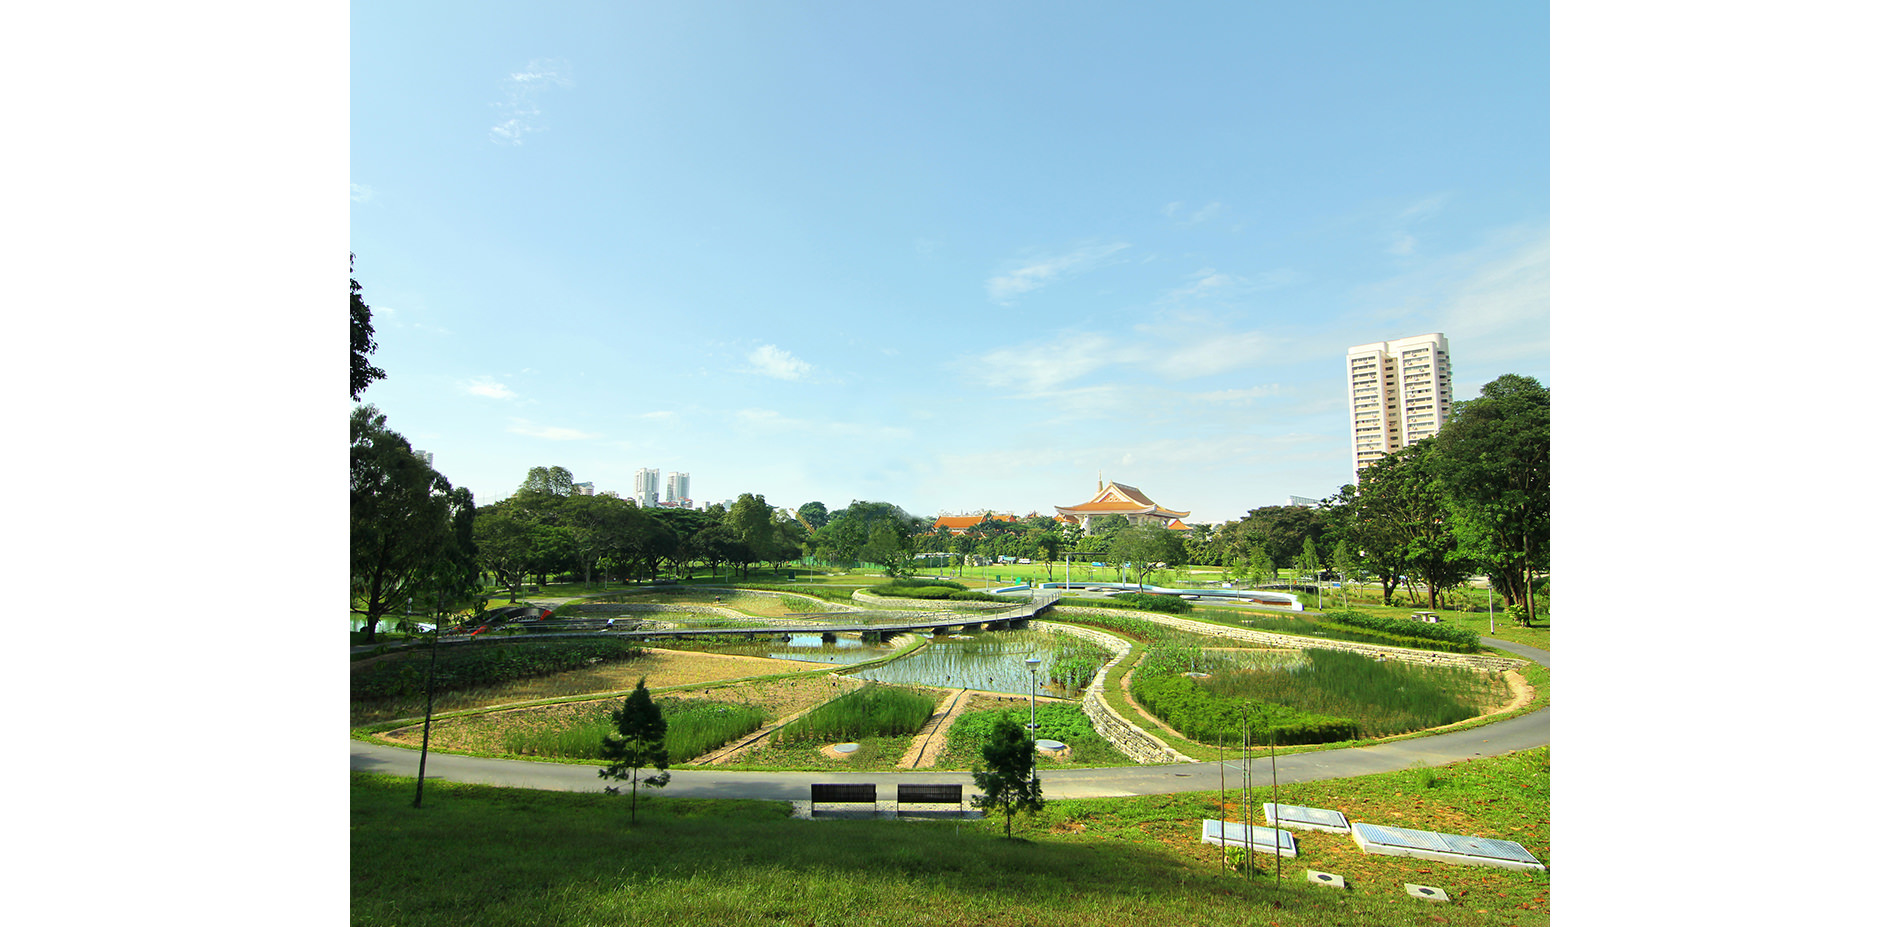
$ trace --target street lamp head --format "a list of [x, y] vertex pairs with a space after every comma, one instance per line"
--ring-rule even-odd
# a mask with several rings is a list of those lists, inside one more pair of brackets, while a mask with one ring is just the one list
[[1031, 655], [1025, 661], [1029, 667], [1033, 669], [1041, 662], [1039, 657]]

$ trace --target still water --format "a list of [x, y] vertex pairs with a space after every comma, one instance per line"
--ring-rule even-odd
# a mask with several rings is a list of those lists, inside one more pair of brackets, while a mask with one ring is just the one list
[[1092, 659], [1097, 667], [1106, 662], [1108, 654], [1070, 637], [1028, 631], [983, 632], [959, 638], [934, 638], [929, 646], [887, 665], [870, 668], [854, 674], [860, 678], [880, 682], [1014, 693], [1028, 693], [1032, 678], [1025, 660], [1032, 655], [1041, 658], [1034, 677], [1039, 691], [1070, 695], [1050, 682], [1050, 672], [1057, 663], [1074, 656]]
[[776, 642], [768, 646], [764, 655], [771, 658], [844, 665], [854, 664], [886, 657], [894, 650], [889, 645], [866, 645], [859, 637], [837, 636], [834, 642], [826, 643], [819, 634], [790, 634], [790, 641]]

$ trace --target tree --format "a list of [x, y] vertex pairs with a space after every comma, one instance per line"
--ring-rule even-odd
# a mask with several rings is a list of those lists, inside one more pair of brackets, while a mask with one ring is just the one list
[[386, 417], [369, 404], [356, 407], [351, 414], [350, 481], [351, 597], [362, 603], [366, 618], [366, 640], [373, 643], [376, 623], [437, 581], [445, 561], [473, 555], [473, 517], [467, 520], [469, 549], [460, 548], [461, 510], [473, 508], [467, 491], [458, 491], [415, 452], [407, 440], [387, 427]]
[[810, 531], [815, 532], [824, 527], [828, 519], [828, 510], [822, 502], [812, 501], [799, 506], [796, 512], [797, 518]]
[[519, 495], [534, 493], [564, 497], [570, 495], [573, 490], [573, 475], [564, 467], [537, 467], [531, 468], [523, 483], [518, 490]]
[[1035, 777], [1034, 744], [1022, 726], [1013, 720], [1005, 718], [997, 721], [986, 743], [981, 747], [982, 761], [973, 771], [974, 783], [981, 793], [973, 798], [973, 803], [986, 811], [1001, 810], [1005, 816], [1005, 835], [1010, 837], [1013, 815], [1019, 811], [1037, 812], [1044, 806], [1039, 777]]
[[1470, 558], [1460, 547], [1443, 487], [1435, 475], [1436, 439], [1426, 439], [1385, 456], [1361, 472], [1357, 486], [1343, 487], [1338, 500], [1347, 507], [1345, 520], [1353, 542], [1365, 553], [1367, 564], [1380, 575], [1387, 606], [1401, 576], [1426, 583], [1429, 606], [1437, 609], [1439, 590], [1460, 583], [1470, 572]]
[[1436, 469], [1471, 555], [1483, 565], [1507, 603], [1524, 605], [1528, 622], [1537, 616], [1532, 584], [1537, 573], [1548, 570], [1550, 526], [1550, 397], [1548, 389], [1532, 377], [1507, 374], [1482, 387], [1480, 398], [1456, 405], [1451, 419], [1437, 437]]
[[370, 308], [360, 295], [361, 288], [353, 276], [353, 263], [354, 257], [353, 252], [350, 257], [351, 271], [350, 289], [351, 313], [351, 398], [357, 400], [370, 383], [385, 377], [385, 371], [369, 364], [368, 356], [376, 350]]
[[742, 568], [742, 575], [749, 577], [749, 567], [751, 563], [769, 559], [776, 545], [777, 534], [773, 522], [773, 510], [762, 496], [751, 493], [743, 493], [734, 502], [731, 508], [725, 513], [723, 521], [737, 536], [739, 543], [734, 549], [737, 553], [734, 559]]
[[[642, 677], [621, 708], [612, 713], [612, 723], [616, 732], [603, 737], [602, 750], [610, 765], [598, 773], [601, 778], [622, 781], [633, 779], [630, 823], [637, 826], [637, 796], [641, 784], [654, 788], [662, 788], [670, 781], [669, 760], [665, 744], [667, 724], [659, 709], [652, 700]], [[657, 775], [641, 778], [640, 771], [646, 767], [657, 771]], [[609, 794], [618, 794], [618, 787], [608, 786]]]
[[1185, 555], [1185, 549], [1179, 533], [1157, 524], [1149, 523], [1121, 529], [1111, 542], [1109, 553], [1115, 560], [1128, 563], [1138, 585], [1161, 563], [1180, 564]]

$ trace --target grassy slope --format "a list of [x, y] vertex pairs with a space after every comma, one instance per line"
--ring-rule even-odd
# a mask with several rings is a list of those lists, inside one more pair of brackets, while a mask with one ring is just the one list
[[[784, 803], [671, 799], [651, 790], [641, 796], [639, 826], [628, 827], [629, 798], [430, 783], [423, 810], [412, 809], [413, 779], [352, 776], [352, 923], [367, 925], [526, 924], [1074, 925], [1152, 923], [1264, 925], [1547, 924], [1548, 876], [1361, 854], [1347, 836], [1297, 832], [1302, 855], [1282, 862], [1284, 882], [1276, 891], [1271, 858], [1252, 881], [1221, 869], [1219, 849], [1198, 843], [1199, 820], [1217, 815], [1218, 793], [1052, 802], [1044, 813], [1014, 823], [1027, 842], [1000, 839], [1000, 822], [791, 821]], [[1518, 840], [1548, 864], [1548, 751], [1540, 749], [1497, 759], [1468, 761], [1427, 773], [1417, 771], [1282, 787], [1280, 801], [1338, 809], [1357, 819]], [[1451, 904], [1426, 904], [1403, 895], [1404, 881], [1439, 886], [1453, 897]], [[1306, 885], [1307, 867], [1346, 876], [1347, 892]], [[1255, 801], [1266, 799], [1266, 770], [1255, 766]]]

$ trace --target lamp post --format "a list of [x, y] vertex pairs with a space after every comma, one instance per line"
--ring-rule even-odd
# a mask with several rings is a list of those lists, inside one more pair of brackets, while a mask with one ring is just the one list
[[1036, 673], [1040, 660], [1037, 656], [1031, 655], [1025, 661], [1030, 674], [1029, 698], [1030, 702], [1030, 719], [1029, 728], [1033, 741], [1037, 727], [1035, 720], [1035, 707]]

